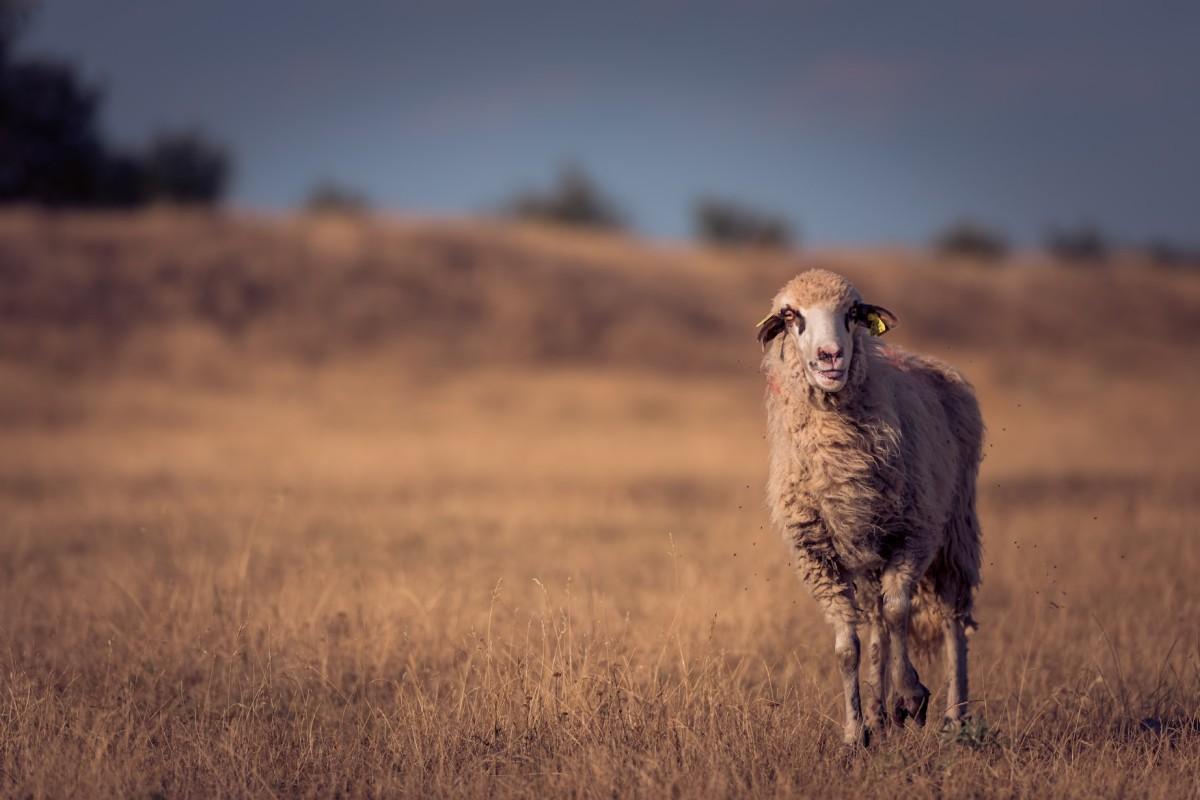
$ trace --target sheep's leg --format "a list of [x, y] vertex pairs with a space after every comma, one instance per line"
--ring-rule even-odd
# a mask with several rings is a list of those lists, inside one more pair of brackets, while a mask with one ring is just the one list
[[868, 733], [865, 727], [862, 711], [858, 670], [860, 658], [860, 641], [854, 625], [840, 619], [831, 619], [835, 629], [835, 650], [844, 692], [844, 720], [843, 741], [848, 745], [864, 745], [868, 743]]
[[918, 675], [910, 660], [908, 650], [908, 626], [912, 603], [912, 595], [915, 585], [914, 572], [902, 563], [897, 566], [890, 566], [883, 574], [883, 616], [889, 630], [891, 650], [890, 657], [890, 674], [894, 704], [894, 717], [897, 724], [903, 724], [906, 718], [912, 717], [922, 727], [925, 723], [930, 692], [919, 680]]
[[868, 728], [882, 732], [889, 724], [887, 704], [890, 639], [887, 626], [882, 616], [882, 596], [876, 600], [876, 607], [870, 623], [870, 637], [868, 647], [868, 680], [872, 687], [872, 692], [865, 715]]
[[847, 745], [855, 746], [868, 744], [868, 735], [863, 719], [858, 672], [860, 656], [860, 641], [856, 630], [857, 614], [854, 603], [854, 591], [850, 580], [836, 565], [836, 561], [827, 555], [815, 554], [797, 543], [795, 554], [797, 571], [822, 608], [835, 633], [834, 647], [843, 686], [845, 708], [843, 740]]
[[948, 704], [945, 719], [946, 724], [958, 724], [965, 720], [968, 714], [968, 688], [967, 643], [964, 623], [952, 614], [948, 614], [944, 626], [944, 639], [946, 651], [947, 673], [950, 677], [948, 692]]

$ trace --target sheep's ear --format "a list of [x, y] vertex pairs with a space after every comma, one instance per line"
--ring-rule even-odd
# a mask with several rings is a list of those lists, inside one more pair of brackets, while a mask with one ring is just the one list
[[784, 331], [785, 324], [781, 316], [777, 314], [770, 314], [760, 321], [756, 327], [758, 328], [757, 339], [764, 351], [770, 341]]
[[881, 336], [889, 332], [899, 324], [895, 315], [883, 307], [864, 303], [857, 303], [854, 309], [853, 315], [856, 321], [866, 327], [872, 336]]

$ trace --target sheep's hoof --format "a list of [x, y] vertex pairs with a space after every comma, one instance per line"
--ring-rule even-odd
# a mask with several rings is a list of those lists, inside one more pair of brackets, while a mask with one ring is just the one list
[[946, 732], [956, 732], [962, 729], [968, 725], [971, 719], [969, 715], [964, 712], [960, 712], [953, 714], [948, 714], [942, 718], [942, 730]]
[[849, 728], [844, 731], [843, 742], [846, 747], [852, 749], [866, 748], [870, 745], [871, 735], [871, 730], [862, 724], [853, 728]]
[[875, 734], [883, 734], [891, 723], [891, 718], [885, 709], [881, 707], [867, 713], [866, 724], [867, 728]]
[[907, 696], [898, 696], [896, 701], [894, 714], [897, 725], [903, 725], [907, 719], [912, 718], [917, 725], [923, 727], [926, 723], [930, 691], [919, 682], [913, 695]]

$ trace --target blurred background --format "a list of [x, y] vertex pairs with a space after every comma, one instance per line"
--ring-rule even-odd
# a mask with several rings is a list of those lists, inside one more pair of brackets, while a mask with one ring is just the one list
[[[958, 771], [1001, 796], [1073, 792], [1175, 796], [1191, 790], [1199, 749], [1200, 614], [1192, 581], [1200, 565], [1200, 453], [1195, 446], [1200, 374], [1200, 7], [1190, 3], [1046, 2], [1032, 3], [368, 2], [0, 0], [0, 606], [6, 697], [0, 704], [0, 793], [17, 796], [345, 795], [650, 794], [893, 794], [895, 774], [941, 797]], [[901, 319], [888, 341], [954, 362], [977, 387], [989, 431], [980, 494], [986, 550], [973, 698], [998, 731], [961, 763], [927, 754], [901, 771], [844, 772], [830, 755], [840, 700], [823, 621], [793, 577], [762, 505], [766, 459], [755, 325], [784, 281], [809, 266], [839, 270]], [[1182, 736], [1149, 757], [1140, 736], [1167, 730]]]
[[609, 3], [599, 7], [548, 2], [361, 3], [349, 14], [323, 1], [164, 3], [5, 0], [6, 145], [29, 174], [6, 174], [0, 197], [59, 205], [129, 206], [164, 199], [279, 211], [342, 200], [420, 215], [475, 214], [506, 208], [533, 215], [554, 195], [599, 188], [613, 207], [589, 209], [596, 223], [618, 224], [651, 237], [680, 239], [715, 227], [710, 201], [754, 205], [775, 223], [763, 235], [802, 234], [811, 244], [926, 243], [947, 225], [965, 218], [1020, 246], [1039, 244], [1055, 229], [1088, 229], [1113, 243], [1194, 245], [1200, 113], [1193, 102], [1199, 63], [1190, 35], [1200, 13], [1187, 3], [1054, 2], [968, 8], [952, 2], [924, 2], [898, 9], [851, 3]]

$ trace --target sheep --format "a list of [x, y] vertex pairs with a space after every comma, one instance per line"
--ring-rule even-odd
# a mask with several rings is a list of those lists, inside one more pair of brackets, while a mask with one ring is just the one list
[[[867, 746], [873, 733], [910, 719], [923, 727], [930, 695], [910, 661], [910, 645], [923, 651], [943, 642], [949, 683], [945, 724], [960, 724], [968, 718], [967, 632], [977, 627], [971, 613], [978, 580], [982, 545], [974, 501], [985, 427], [972, 387], [955, 369], [934, 359], [883, 346], [875, 339], [896, 325], [896, 317], [882, 307], [866, 304], [848, 279], [826, 270], [809, 270], [790, 280], [774, 298], [771, 312], [758, 326], [765, 375], [769, 449], [768, 506], [789, 548], [798, 573], [832, 624], [845, 704], [844, 742]], [[872, 688], [865, 723], [859, 690], [860, 622], [869, 628], [868, 682]], [[889, 716], [889, 683], [893, 702]]]

